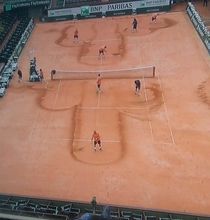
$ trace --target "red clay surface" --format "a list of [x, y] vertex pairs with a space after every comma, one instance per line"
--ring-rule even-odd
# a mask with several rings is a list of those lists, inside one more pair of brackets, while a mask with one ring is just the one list
[[[0, 101], [1, 164], [0, 175], [0, 192], [63, 199], [89, 201], [95, 194], [99, 203], [134, 206], [148, 208], [209, 214], [210, 198], [209, 186], [210, 122], [209, 114], [210, 100], [209, 56], [187, 16], [183, 11], [178, 13], [169, 13], [159, 16], [157, 24], [149, 24], [150, 16], [136, 16], [139, 23], [138, 33], [132, 33], [131, 26], [133, 16], [66, 22], [37, 24], [19, 60], [19, 67], [25, 75], [22, 85], [17, 82], [17, 74], [14, 78], [4, 97]], [[135, 96], [133, 79], [103, 79], [102, 84], [103, 94], [97, 95], [95, 86], [96, 80], [50, 80], [50, 73], [51, 69], [68, 70], [98, 70], [127, 68], [154, 65], [156, 69], [156, 78], [142, 78], [141, 96]], [[47, 85], [39, 83], [28, 83], [29, 62], [28, 51], [34, 48], [38, 67], [44, 70]], [[90, 140], [92, 133], [95, 129], [100, 133], [103, 147], [103, 153], [98, 150], [95, 154]], [[98, 48], [103, 45], [107, 45], [107, 51], [106, 58], [101, 61], [97, 59]], [[72, 37], [76, 27], [79, 31], [79, 43], [72, 43]], [[127, 31], [123, 30], [128, 27]]]

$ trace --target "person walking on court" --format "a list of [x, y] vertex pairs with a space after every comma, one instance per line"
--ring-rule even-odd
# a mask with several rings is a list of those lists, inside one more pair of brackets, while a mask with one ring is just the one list
[[39, 78], [41, 83], [43, 83], [44, 78], [44, 74], [42, 69], [40, 69], [39, 74]]
[[99, 149], [102, 151], [101, 143], [100, 136], [98, 132], [94, 131], [91, 139], [91, 142], [94, 141], [94, 150], [96, 153], [96, 145], [98, 144], [99, 145]]
[[137, 25], [138, 23], [136, 18], [135, 17], [132, 23], [133, 29], [134, 30], [131, 32], [135, 32], [133, 31], [137, 32]]
[[20, 83], [22, 80], [22, 72], [19, 68], [17, 72], [18, 76], [18, 82]]
[[104, 58], [105, 57], [105, 53], [108, 52], [106, 50], [107, 46], [102, 46], [99, 50], [99, 54], [98, 59], [102, 58], [100, 57]]
[[203, 0], [203, 6], [208, 6], [208, 0]]
[[136, 95], [140, 95], [140, 89], [141, 85], [140, 80], [136, 80], [134, 81], [135, 87], [135, 93]]
[[100, 72], [98, 75], [96, 84], [98, 92], [101, 93], [102, 92], [101, 85], [102, 78]]
[[74, 35], [73, 42], [78, 42], [79, 34], [79, 33], [77, 29], [74, 31]]

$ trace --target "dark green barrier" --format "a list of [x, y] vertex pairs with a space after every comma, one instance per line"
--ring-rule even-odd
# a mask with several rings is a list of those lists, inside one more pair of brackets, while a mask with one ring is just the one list
[[101, 18], [102, 16], [102, 12], [98, 12], [100, 13], [91, 13], [87, 15], [83, 15], [79, 14], [77, 16], [78, 19], [82, 19], [93, 18]]
[[203, 28], [194, 14], [190, 6], [188, 5], [186, 9], [186, 12], [190, 19], [193, 25], [199, 36], [206, 48], [209, 54], [210, 54], [210, 39], [209, 39], [207, 35], [206, 37], [205, 30], [204, 32]]
[[145, 13], [160, 12], [169, 11], [171, 9], [171, 5], [166, 5], [168, 6], [159, 6], [147, 8], [146, 7], [144, 8], [137, 8], [136, 11], [137, 14]]
[[41, 17], [40, 20], [42, 22], [49, 22], [62, 21], [69, 20], [73, 20], [73, 15], [68, 15], [70, 16], [66, 16], [52, 17]]
[[133, 9], [128, 9], [126, 10], [111, 11], [107, 11], [106, 13], [106, 16], [114, 16], [127, 15], [131, 15], [133, 11], [131, 10]]

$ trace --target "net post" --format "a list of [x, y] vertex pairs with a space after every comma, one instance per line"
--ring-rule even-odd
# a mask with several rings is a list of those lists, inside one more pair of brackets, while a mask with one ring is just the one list
[[53, 80], [53, 76], [56, 72], [56, 70], [52, 70], [51, 73], [51, 80]]
[[153, 77], [155, 77], [155, 66], [153, 66]]

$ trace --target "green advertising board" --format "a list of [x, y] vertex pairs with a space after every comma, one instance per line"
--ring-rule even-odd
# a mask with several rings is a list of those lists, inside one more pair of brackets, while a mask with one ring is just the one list
[[83, 16], [88, 16], [90, 14], [89, 9], [90, 8], [89, 5], [87, 6], [81, 6], [80, 9], [80, 15]]
[[41, 17], [40, 20], [42, 22], [51, 22], [62, 21], [69, 20], [73, 20], [73, 15], [68, 15], [70, 16], [64, 16], [54, 17], [50, 17], [44, 16], [46, 17]]
[[98, 18], [102, 17], [102, 12], [98, 12], [92, 13], [90, 11], [90, 6], [88, 5], [86, 6], [81, 6], [80, 9], [80, 14], [77, 14], [77, 19], [93, 18]]
[[102, 17], [102, 13], [92, 13], [88, 15], [83, 15], [79, 14], [77, 15], [77, 19], [81, 19], [94, 18], [101, 18]]
[[112, 11], [108, 11], [106, 12], [106, 16], [114, 16], [127, 15], [131, 15], [133, 11], [132, 9], [128, 9], [126, 10], [122, 10]]

